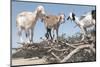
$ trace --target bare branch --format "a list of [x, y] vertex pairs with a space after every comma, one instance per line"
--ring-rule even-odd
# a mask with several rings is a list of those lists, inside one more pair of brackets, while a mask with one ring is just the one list
[[62, 61], [61, 60], [58, 56], [53, 53], [55, 52], [51, 52], [51, 53], [58, 61]]
[[[85, 48], [90, 48], [92, 46], [90, 45], [82, 45], [80, 46], [79, 46], [71, 52], [61, 61], [59, 62], [65, 62], [69, 59], [76, 53], [82, 49]], [[93, 50], [94, 52], [94, 49]]]
[[19, 44], [24, 45], [26, 43], [22, 43], [18, 42], [16, 43]]
[[71, 47], [75, 48], [77, 47], [71, 44], [67, 43], [66, 43], [62, 41], [61, 42]]

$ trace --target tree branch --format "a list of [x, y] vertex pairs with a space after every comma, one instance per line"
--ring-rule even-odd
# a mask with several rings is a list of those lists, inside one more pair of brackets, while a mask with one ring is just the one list
[[51, 53], [58, 61], [62, 61], [61, 60], [58, 56], [53, 53], [55, 52], [51, 52]]
[[89, 48], [93, 50], [93, 51], [95, 50], [91, 48], [91, 45], [83, 45], [79, 46], [71, 52], [62, 60], [59, 62], [65, 62], [69, 59], [76, 53], [82, 49], [85, 48]]

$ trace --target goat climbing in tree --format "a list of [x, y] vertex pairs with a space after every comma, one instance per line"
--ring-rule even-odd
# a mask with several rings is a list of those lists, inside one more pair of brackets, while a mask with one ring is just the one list
[[80, 20], [75, 14], [76, 13], [71, 12], [68, 17], [67, 20], [69, 20], [69, 19], [75, 22], [78, 27], [79, 25], [79, 29], [80, 28], [82, 33], [82, 37], [81, 41], [85, 40], [84, 39], [87, 35], [86, 36], [87, 32], [87, 28], [92, 27], [90, 26], [95, 26], [96, 24], [96, 10], [93, 10], [91, 11], [86, 14], [82, 16], [81, 16]]
[[22, 34], [23, 30], [26, 34], [26, 38], [28, 39], [27, 43], [32, 43], [33, 39], [34, 28], [38, 19], [41, 18], [45, 15], [44, 7], [40, 5], [40, 6], [37, 7], [34, 12], [32, 12], [24, 11], [18, 14], [16, 19], [16, 23], [18, 30], [18, 36], [19, 36], [22, 43], [23, 43]]
[[[45, 27], [47, 31], [45, 35], [47, 39], [54, 39], [55, 36], [54, 31], [56, 31], [56, 38], [55, 39], [59, 38], [58, 37], [58, 33], [59, 27], [61, 23], [65, 22], [65, 15], [63, 14], [61, 14], [56, 16], [54, 15], [48, 15], [43, 17], [42, 19], [43, 23], [44, 21]], [[51, 31], [52, 33], [53, 31], [53, 37], [52, 35]]]

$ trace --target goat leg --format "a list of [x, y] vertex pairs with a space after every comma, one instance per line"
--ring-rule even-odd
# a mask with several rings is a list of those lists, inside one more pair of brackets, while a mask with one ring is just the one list
[[22, 29], [20, 27], [18, 30], [18, 35], [20, 39], [20, 42], [23, 43], [22, 33]]
[[33, 41], [33, 29], [30, 29], [30, 33], [29, 42], [32, 43]]

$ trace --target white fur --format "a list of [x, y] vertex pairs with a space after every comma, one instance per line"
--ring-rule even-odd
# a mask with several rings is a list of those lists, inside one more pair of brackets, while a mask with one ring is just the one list
[[28, 37], [27, 36], [28, 41], [26, 42], [30, 42], [30, 40], [33, 41], [33, 34], [34, 32], [33, 31], [36, 23], [38, 19], [42, 17], [44, 15], [45, 15], [44, 7], [42, 6], [38, 6], [35, 10], [34, 12], [30, 12], [26, 11], [22, 12], [17, 15], [16, 22], [18, 30], [18, 32], [21, 42], [23, 42], [22, 35], [22, 31], [26, 32], [25, 33]]
[[[91, 18], [93, 17], [92, 16], [90, 12], [86, 14], [81, 17], [84, 17], [79, 20], [79, 18], [75, 16], [75, 20], [74, 21], [80, 28], [83, 35], [81, 40], [85, 40], [84, 39], [86, 35], [87, 31], [86, 29], [92, 27], [90, 26], [95, 26], [96, 22], [96, 20]], [[72, 11], [69, 16], [69, 19], [73, 20], [72, 17]]]

